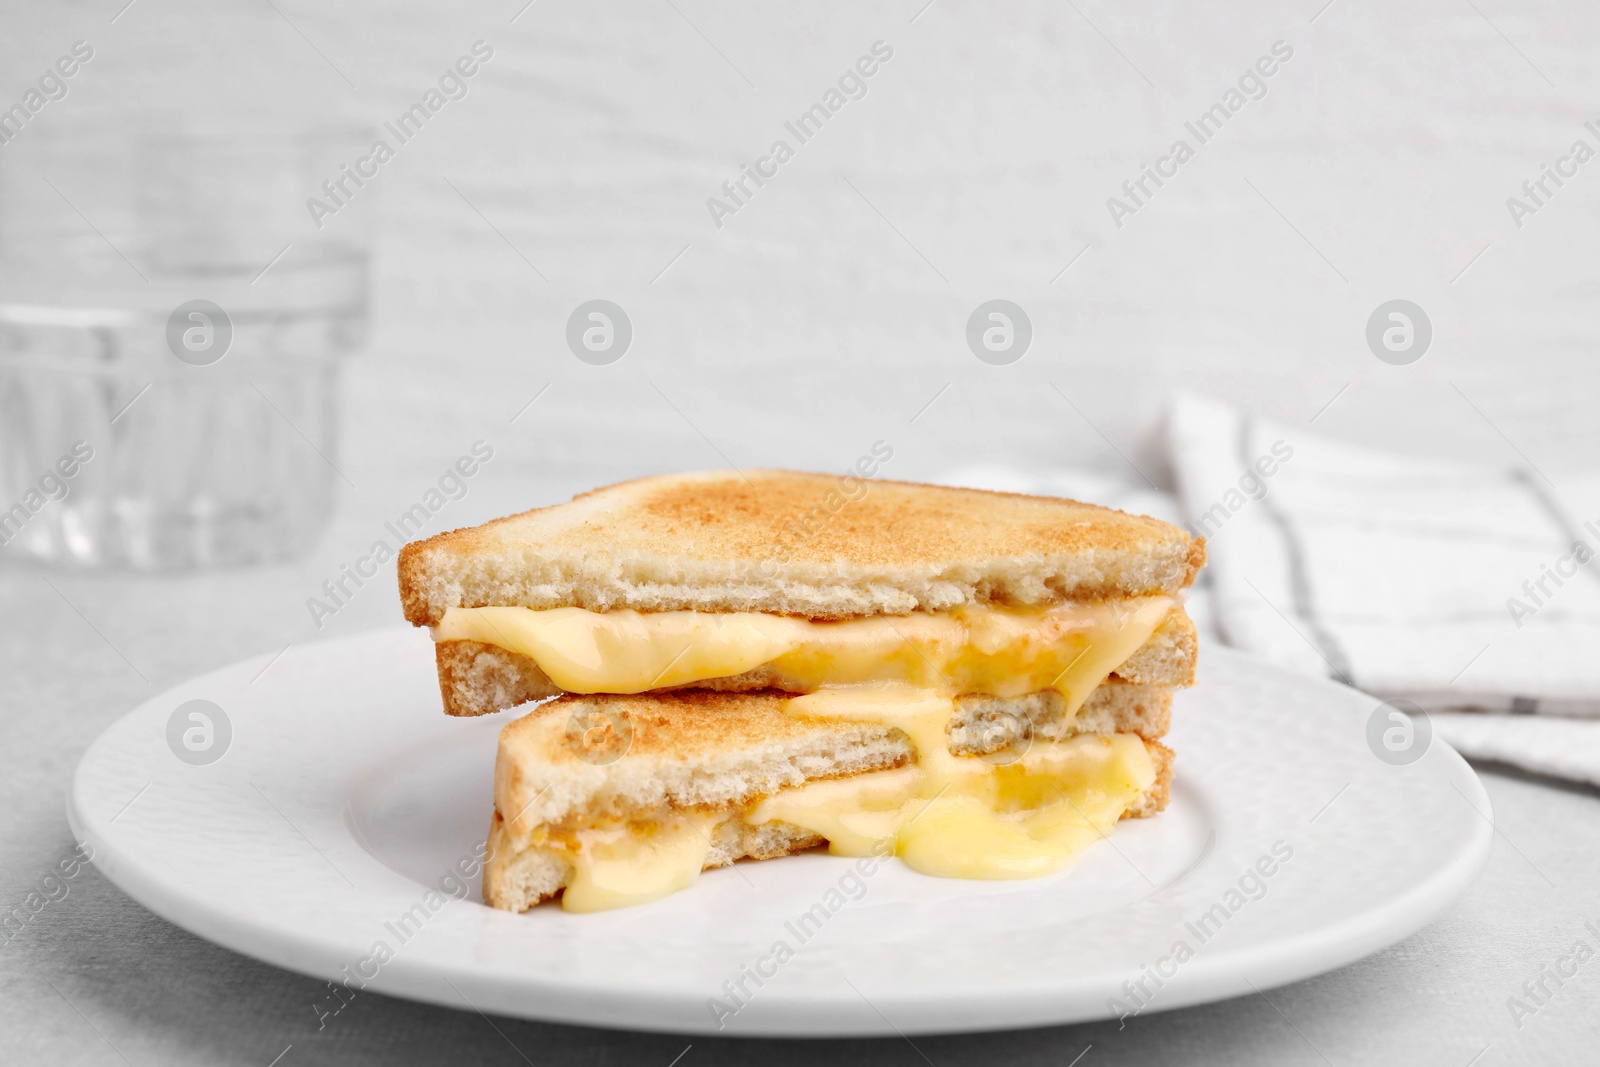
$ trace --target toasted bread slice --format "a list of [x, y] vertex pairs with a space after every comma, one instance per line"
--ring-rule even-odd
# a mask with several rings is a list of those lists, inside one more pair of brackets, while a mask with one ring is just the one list
[[[445, 713], [456, 716], [474, 716], [498, 711], [563, 694], [532, 658], [478, 641], [453, 640], [439, 642], [435, 645], [437, 670]], [[1113, 679], [1138, 685], [1179, 688], [1193, 685], [1197, 656], [1197, 640], [1193, 623], [1183, 610], [1174, 610], [1137, 652], [1113, 672]], [[770, 688], [776, 684], [771, 669], [760, 668], [733, 677], [695, 681], [692, 687], [734, 692]]]
[[[750, 825], [742, 817], [761, 798], [820, 779], [840, 778], [903, 766], [916, 759], [910, 739], [898, 729], [866, 722], [792, 716], [783, 709], [788, 697], [770, 692], [734, 694], [693, 690], [663, 695], [562, 697], [509, 724], [501, 733], [496, 769], [495, 804], [484, 883], [486, 901], [497, 907], [519, 912], [558, 892], [574, 874], [569, 856], [553, 839], [616, 821], [662, 819], [688, 812], [710, 813], [708, 869], [744, 858], [767, 859], [823, 844], [822, 837], [781, 821]], [[1068, 723], [1050, 719], [1051, 693], [1014, 701], [977, 697], [951, 721], [950, 751], [969, 756], [1025, 750], [1033, 738], [1059, 740], [1085, 733], [1142, 735], [1157, 776], [1126, 811], [1124, 817], [1150, 816], [1165, 808], [1170, 790], [1172, 752], [1149, 737], [1165, 731], [1170, 698], [1168, 692], [1132, 686], [1105, 686], [1117, 696], [1099, 698]], [[1009, 720], [1005, 729], [987, 729], [997, 718]], [[592, 742], [597, 729], [605, 741]]]
[[951, 609], [962, 604], [1000, 603], [1033, 605], [1175, 593], [1190, 584], [1204, 560], [1204, 542], [1165, 522], [1068, 500], [820, 474], [757, 470], [664, 475], [627, 482], [578, 496], [574, 500], [406, 545], [398, 562], [401, 599], [409, 622], [435, 626], [449, 607], [506, 606], [773, 613], [821, 620]]

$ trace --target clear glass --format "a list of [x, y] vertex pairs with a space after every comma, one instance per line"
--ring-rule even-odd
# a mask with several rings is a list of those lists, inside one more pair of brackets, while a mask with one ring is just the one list
[[316, 227], [305, 203], [371, 140], [355, 129], [251, 135], [159, 134], [144, 129], [59, 134], [31, 128], [0, 149], [0, 559], [31, 559], [69, 565], [166, 569], [290, 559], [312, 545], [327, 523], [342, 474], [338, 471], [339, 363], [365, 338], [372, 206], [376, 189], [356, 189], [340, 211]]

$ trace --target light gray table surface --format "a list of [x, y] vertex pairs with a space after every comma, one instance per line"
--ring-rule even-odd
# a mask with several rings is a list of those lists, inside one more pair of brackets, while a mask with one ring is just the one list
[[[93, 39], [98, 58], [43, 117], [137, 107], [240, 125], [279, 105], [378, 122], [402, 109], [475, 39], [494, 41], [496, 61], [381, 178], [371, 341], [344, 369], [336, 462], [345, 478], [331, 526], [309, 557], [283, 566], [157, 577], [53, 572], [0, 558], [1, 907], [20, 902], [71, 846], [63, 809], [72, 767], [98, 731], [151, 693], [234, 660], [399, 621], [391, 569], [319, 631], [304, 602], [475, 439], [493, 440], [498, 457], [434, 526], [461, 526], [643, 472], [736, 464], [841, 469], [878, 439], [894, 442], [891, 475], [916, 479], [973, 460], [1168, 476], [1158, 430], [1168, 396], [1189, 389], [1344, 438], [1417, 453], [1532, 462], [1552, 476], [1596, 466], [1598, 162], [1586, 166], [1519, 227], [1505, 204], [1600, 117], [1600, 12], [1578, 3], [1278, 4], [1172, 5], [911, 3], [767, 7], [680, 0], [599, 6], [507, 3], [211, 6], [121, 1], [31, 7], [0, 31], [0, 100], [10, 100], [73, 39]], [[0, 952], [0, 1062], [29, 1064], [592, 1063], [877, 1062], [1486, 1064], [1592, 1062], [1600, 1035], [1600, 965], [1591, 964], [1518, 1028], [1506, 1003], [1600, 918], [1600, 795], [1591, 790], [1481, 767], [1498, 826], [1488, 866], [1464, 897], [1424, 931], [1358, 964], [1269, 994], [1110, 1024], [993, 1035], [819, 1043], [679, 1038], [518, 1022], [366, 995], [320, 1034], [312, 1006], [323, 985], [210, 945], [151, 915], [90, 869]], [[897, 50], [872, 85], [719, 230], [704, 203], [878, 39]], [[1137, 214], [1114, 226], [1105, 203], [1279, 39], [1293, 44], [1294, 60]], [[579, 364], [560, 341], [568, 312], [593, 295], [627, 306], [639, 333], [627, 358], [610, 368]], [[962, 329], [975, 304], [1000, 295], [1026, 306], [1037, 328], [1033, 350], [1014, 367], [986, 367], [967, 350]], [[1435, 347], [1409, 368], [1380, 364], [1361, 339], [1371, 309], [1402, 295], [1429, 309]], [[0, 166], [29, 165], [27, 132], [0, 150]]]
[[[267, 1064], [292, 1044], [282, 1063], [521, 1063], [517, 1050], [533, 1063], [657, 1063], [663, 1067], [692, 1042], [686, 1063], [880, 1062], [988, 1063], [1003, 1055], [1018, 1062], [1065, 1064], [1092, 1043], [1093, 1063], [1350, 1063], [1488, 1063], [1584, 1063], [1600, 1031], [1594, 973], [1583, 969], [1538, 1014], [1515, 1027], [1505, 1001], [1582, 936], [1585, 922], [1600, 924], [1600, 797], [1593, 791], [1480, 768], [1499, 828], [1487, 867], [1463, 898], [1432, 925], [1396, 946], [1339, 971], [1254, 997], [1112, 1023], [983, 1036], [916, 1037], [914, 1050], [901, 1041], [796, 1043], [615, 1033], [500, 1019], [364, 994], [322, 1032], [313, 1005], [324, 993], [323, 984], [218, 948], [147, 912], [90, 868], [0, 952], [0, 1061], [35, 1064]], [[54, 580], [79, 610], [117, 644], [115, 651], [32, 572], [12, 571], [0, 578], [5, 604], [34, 625], [8, 634], [0, 667], [6, 679], [7, 759], [1, 832], [0, 900], [18, 905], [73, 845], [63, 813], [70, 774], [81, 751], [106, 724], [163, 685], [306, 636], [268, 607], [303, 576], [291, 567], [170, 582], [135, 578]], [[351, 631], [387, 623], [398, 611], [397, 597], [386, 587], [352, 603]], [[122, 656], [152, 679], [146, 687]]]

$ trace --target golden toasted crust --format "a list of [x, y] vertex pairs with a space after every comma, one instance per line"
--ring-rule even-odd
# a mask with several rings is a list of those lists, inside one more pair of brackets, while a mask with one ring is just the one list
[[1172, 778], [1172, 770], [1175, 754], [1172, 750], [1157, 742], [1146, 739], [1146, 747], [1156, 771], [1155, 781], [1140, 801], [1125, 813], [1124, 818], [1137, 818], [1150, 817], [1163, 811], [1169, 803]]
[[[787, 714], [785, 695], [769, 691], [739, 694], [700, 690], [688, 690], [664, 694], [567, 696], [540, 707], [507, 725], [501, 732], [501, 753], [512, 758], [537, 758], [553, 764], [591, 762], [578, 747], [564, 743], [563, 723], [576, 712], [598, 710], [603, 722], [624, 722], [631, 736], [627, 754], [632, 758], [668, 755], [678, 759], [690, 759], [761, 741], [784, 741], [814, 734], [820, 721]], [[595, 738], [592, 745], [604, 744], [603, 738]]]
[[755, 470], [655, 476], [599, 489], [560, 504], [433, 537], [404, 547], [398, 565], [401, 599], [409, 622], [432, 626], [452, 606], [579, 606], [601, 611], [626, 607], [641, 610], [759, 611], [821, 619], [945, 610], [964, 603], [998, 602], [1028, 604], [1174, 593], [1190, 584], [1204, 560], [1204, 542], [1165, 522], [1068, 500], [819, 474]]
[[[436, 643], [436, 665], [444, 711], [451, 716], [473, 716], [492, 713], [524, 703], [559, 696], [562, 692], [530, 657], [477, 641], [453, 640]], [[1146, 644], [1112, 674], [1113, 678], [1134, 684], [1178, 688], [1193, 685], [1197, 655], [1197, 636], [1192, 622], [1183, 610], [1174, 610]], [[735, 692], [771, 688], [777, 679], [775, 671], [759, 668], [734, 677], [693, 682], [695, 688]]]

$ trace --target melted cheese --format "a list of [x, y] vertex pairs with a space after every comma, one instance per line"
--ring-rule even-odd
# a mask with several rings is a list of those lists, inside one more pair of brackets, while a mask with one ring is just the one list
[[1003, 766], [949, 753], [944, 732], [953, 709], [950, 700], [914, 690], [863, 687], [849, 691], [826, 691], [789, 701], [790, 713], [878, 722], [904, 731], [918, 752], [913, 766], [841, 779], [816, 782], [766, 798], [746, 816], [752, 824], [775, 820], [798, 825], [824, 837], [835, 854], [860, 856], [891, 851], [914, 869], [933, 876], [994, 879], [1034, 877], [1063, 869], [1084, 846], [1104, 835], [1155, 780], [1155, 770], [1143, 741], [1134, 735], [1086, 735], [1055, 743], [1035, 743], [1019, 761]]
[[630, 824], [578, 832], [570, 856], [575, 870], [562, 895], [562, 906], [567, 911], [590, 912], [650, 902], [688, 887], [697, 879], [711, 850], [710, 831], [716, 817], [697, 813], [664, 823]]
[[538, 610], [516, 607], [450, 608], [434, 632], [436, 640], [474, 640], [527, 656], [558, 686], [571, 693], [635, 693], [738, 675], [764, 666], [773, 672], [773, 685], [790, 692], [809, 693], [828, 686], [894, 682], [951, 694], [970, 693], [1012, 697], [1053, 688], [1065, 693], [1072, 712], [1106, 676], [1142, 646], [1176, 605], [1171, 597], [1159, 596], [1091, 604], [1072, 604], [1041, 608], [970, 607], [951, 612], [821, 622], [757, 613], [640, 612], [625, 610], [599, 613], [577, 608]]

